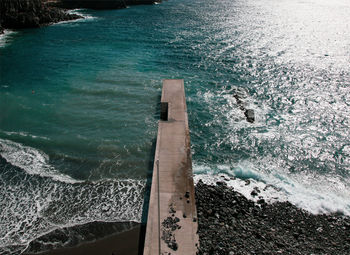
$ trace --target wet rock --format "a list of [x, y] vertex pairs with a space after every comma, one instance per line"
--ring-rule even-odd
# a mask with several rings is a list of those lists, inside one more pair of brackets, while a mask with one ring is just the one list
[[253, 109], [246, 109], [244, 113], [248, 122], [253, 123], [255, 120], [255, 114]]
[[264, 204], [265, 202], [265, 200], [261, 198], [262, 199], [260, 199], [256, 202], [259, 204]]
[[261, 193], [261, 192], [258, 187], [254, 187], [254, 189], [257, 193]]
[[253, 123], [255, 121], [255, 117], [254, 110], [252, 109], [247, 109], [243, 100], [242, 101], [242, 96], [235, 94], [234, 97], [236, 100], [237, 105], [238, 105], [240, 110], [243, 111], [247, 121], [251, 123]]
[[254, 190], [251, 192], [251, 196], [255, 197], [256, 196], [259, 194]]
[[245, 109], [243, 105], [244, 103], [241, 98], [238, 94], [235, 94], [234, 97], [236, 100], [237, 105], [239, 106], [241, 110], [244, 110]]

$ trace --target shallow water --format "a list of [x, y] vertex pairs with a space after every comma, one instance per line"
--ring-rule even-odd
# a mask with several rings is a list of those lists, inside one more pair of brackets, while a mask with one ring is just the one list
[[[347, 35], [350, 27], [350, 4], [346, 1], [311, 0], [301, 1], [235, 1], [171, 0], [158, 5], [146, 6], [135, 6], [122, 10], [100, 11], [80, 10], [90, 19], [62, 23], [39, 29], [28, 29], [0, 37], [0, 153], [2, 157], [0, 175], [0, 193], [3, 198], [0, 204], [0, 251], [21, 250], [34, 238], [58, 228], [94, 221], [140, 221], [146, 175], [151, 168], [152, 147], [156, 137], [162, 78], [181, 78], [185, 80], [195, 175], [209, 179], [223, 173], [243, 180], [251, 178], [259, 185], [273, 184], [278, 190], [276, 194], [314, 213], [340, 211], [350, 216], [350, 160], [349, 125], [350, 39]], [[248, 123], [234, 96], [239, 94], [245, 107], [255, 109], [256, 123]]]

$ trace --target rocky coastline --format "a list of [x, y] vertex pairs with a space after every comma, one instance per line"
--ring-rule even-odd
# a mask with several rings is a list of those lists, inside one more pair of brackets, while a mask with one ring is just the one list
[[75, 14], [70, 14], [63, 10], [56, 7], [49, 6], [46, 1], [38, 0], [0, 0], [0, 31], [4, 32], [4, 29], [11, 29], [34, 28], [39, 27], [45, 25], [62, 21], [74, 20], [82, 17]]
[[121, 9], [131, 5], [142, 5], [153, 4], [157, 1], [155, 0], [52, 0], [49, 2], [50, 6], [62, 8], [66, 9], [70, 9], [85, 8], [98, 10], [103, 9]]
[[270, 204], [261, 199], [256, 203], [249, 200], [232, 188], [228, 187], [224, 182], [218, 182], [216, 186], [207, 185], [200, 181], [196, 184], [196, 198], [198, 217], [198, 231], [200, 242], [199, 254], [281, 254], [350, 254], [350, 218], [339, 214], [323, 215], [314, 215], [296, 207], [288, 202], [277, 202]]
[[67, 13], [67, 9], [85, 8], [94, 9], [118, 9], [125, 8], [129, 5], [150, 4], [155, 3], [155, 0], [0, 0], [0, 34], [4, 33], [4, 29], [11, 29], [34, 28], [62, 21], [67, 21], [82, 18], [81, 16], [74, 14]]
[[50, 1], [49, 4], [51, 6], [66, 9], [74, 9], [83, 8], [99, 10], [100, 9], [119, 9], [126, 8], [127, 6], [125, 0], [57, 0], [55, 1]]

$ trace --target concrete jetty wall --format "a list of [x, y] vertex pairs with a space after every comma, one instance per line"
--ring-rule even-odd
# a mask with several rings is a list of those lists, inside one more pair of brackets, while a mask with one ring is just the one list
[[187, 111], [183, 80], [164, 80], [163, 85], [161, 101], [161, 119], [159, 122], [151, 191], [144, 250], [144, 255], [167, 254], [196, 254], [198, 242], [197, 227], [198, 227], [195, 200], [194, 187], [192, 175], [192, 165], [190, 147], [190, 140]]

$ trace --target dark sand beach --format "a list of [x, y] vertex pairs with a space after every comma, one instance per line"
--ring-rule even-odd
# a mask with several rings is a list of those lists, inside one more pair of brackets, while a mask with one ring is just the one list
[[[51, 233], [36, 240], [31, 243], [29, 250], [26, 254], [31, 255], [35, 254], [52, 255], [94, 255], [98, 254], [105, 255], [126, 255], [141, 254], [143, 241], [142, 230], [141, 224], [135, 223], [108, 223], [89, 223], [82, 226], [72, 227], [76, 229], [70, 232], [71, 234], [61, 235], [57, 233]], [[73, 246], [57, 248], [55, 249], [43, 251], [46, 247], [40, 247], [39, 243], [44, 240], [51, 240], [52, 243], [59, 238], [64, 239], [72, 234], [77, 236], [84, 235], [87, 241], [83, 241], [79, 240], [77, 244]], [[88, 240], [92, 235], [96, 235], [99, 231], [101, 234], [106, 236], [101, 237], [94, 240]], [[115, 233], [107, 235], [105, 234], [114, 229]], [[95, 231], [90, 229], [95, 226]], [[87, 228], [83, 226], [89, 226]], [[78, 231], [75, 234], [74, 231]]]

